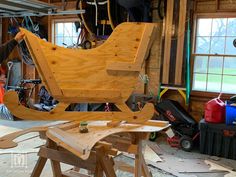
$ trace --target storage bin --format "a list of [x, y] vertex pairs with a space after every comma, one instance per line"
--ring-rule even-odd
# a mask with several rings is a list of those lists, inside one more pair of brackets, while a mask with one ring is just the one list
[[231, 102], [227, 102], [226, 107], [226, 124], [229, 125], [235, 125], [236, 127], [236, 106], [229, 105], [231, 104]]
[[204, 154], [208, 154], [209, 155], [222, 157], [236, 160], [236, 126], [227, 126], [226, 124], [222, 124], [206, 123], [204, 119], [202, 120], [201, 120], [199, 124], [200, 132], [200, 152]]

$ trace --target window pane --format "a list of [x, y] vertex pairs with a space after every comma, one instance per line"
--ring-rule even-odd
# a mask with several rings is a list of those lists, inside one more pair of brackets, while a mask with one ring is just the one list
[[63, 43], [63, 37], [56, 37], [56, 42], [55, 40], [56, 44], [56, 45], [60, 46], [64, 46]]
[[224, 74], [235, 75], [236, 75], [236, 58], [232, 57], [225, 57], [224, 62]]
[[72, 23], [64, 23], [64, 36], [73, 36], [72, 31]]
[[63, 36], [63, 23], [56, 23], [56, 32], [55, 36]]
[[236, 80], [236, 76], [223, 76], [223, 79], [222, 92], [229, 93], [236, 93], [236, 86], [235, 82]]
[[197, 36], [210, 36], [211, 34], [212, 19], [199, 19], [198, 22]]
[[212, 28], [212, 36], [225, 36], [226, 34], [226, 30], [227, 18], [215, 18], [217, 19], [213, 19]]
[[76, 44], [77, 44], [78, 40], [78, 37], [73, 37], [73, 43]]
[[209, 74], [208, 77], [207, 87], [207, 91], [216, 92], [220, 92], [221, 90], [221, 83], [222, 75], [213, 75]]
[[201, 73], [207, 73], [208, 61], [208, 57], [202, 56], [196, 56], [194, 62], [194, 72]]
[[224, 53], [225, 37], [212, 37], [211, 42], [211, 49], [210, 53], [213, 54], [224, 54]]
[[73, 38], [71, 37], [64, 37], [64, 43], [65, 43], [67, 47], [73, 45]]
[[193, 82], [193, 90], [198, 90], [205, 91], [206, 89], [206, 81], [207, 75], [205, 74], [196, 74], [195, 72]]
[[210, 37], [197, 37], [196, 44], [196, 53], [199, 54], [209, 54], [210, 42]]
[[209, 67], [208, 72], [214, 74], [222, 74], [223, 62], [223, 57], [210, 57], [209, 62]]
[[228, 54], [231, 55], [229, 54], [236, 55], [236, 49], [233, 45], [233, 42], [236, 37], [226, 37], [226, 49], [225, 54]]
[[236, 29], [235, 31], [236, 27], [236, 18], [230, 18], [228, 19], [227, 28], [227, 36], [236, 36]]

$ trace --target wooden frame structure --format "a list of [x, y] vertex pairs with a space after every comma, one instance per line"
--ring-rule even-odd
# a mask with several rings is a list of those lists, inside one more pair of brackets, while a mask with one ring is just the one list
[[[74, 121], [49, 127], [36, 127], [13, 133], [0, 138], [0, 148], [8, 148], [15, 147], [17, 144], [12, 141], [18, 137], [27, 133], [38, 131], [40, 132], [42, 138], [47, 140], [46, 144], [40, 148], [38, 161], [30, 177], [39, 177], [48, 159], [50, 159], [54, 177], [67, 177], [70, 175], [63, 174], [60, 167], [61, 162], [74, 166], [78, 168], [83, 168], [90, 171], [98, 177], [102, 177], [104, 172], [107, 177], [116, 177], [115, 168], [127, 171], [133, 173], [135, 177], [141, 177], [142, 175], [146, 177], [152, 177], [145, 162], [142, 152], [142, 141], [148, 138], [149, 132], [159, 132], [169, 127], [169, 123], [164, 121], [153, 121], [149, 120], [143, 125], [138, 124], [122, 123], [116, 127], [111, 127], [107, 126], [107, 121], [97, 121], [88, 123], [88, 133], [81, 133], [79, 130], [80, 121]], [[112, 157], [117, 155], [118, 150], [124, 152], [135, 154], [135, 167], [124, 165], [115, 164]]]
[[[68, 49], [56, 46], [41, 39], [25, 29], [21, 29], [25, 34], [25, 41], [36, 66], [38, 72], [45, 86], [52, 96], [60, 102], [55, 109], [48, 113], [40, 112], [28, 109], [19, 104], [16, 100], [16, 94], [9, 92], [5, 95], [4, 102], [13, 115], [22, 119], [33, 120], [41, 119], [46, 120], [126, 120], [132, 122], [143, 122], [149, 120], [154, 112], [153, 104], [146, 104], [143, 110], [138, 112], [132, 112], [125, 103], [133, 91], [138, 80], [139, 73], [141, 70], [144, 62], [147, 57], [153, 41], [155, 33], [155, 25], [151, 23], [123, 23], [117, 27], [107, 41], [102, 45], [94, 49], [88, 50], [82, 50]], [[120, 112], [72, 112], [74, 113], [65, 112], [65, 109], [72, 103], [107, 103], [105, 102], [114, 103], [120, 110]]]
[[[31, 175], [31, 177], [39, 177], [45, 165], [47, 160], [50, 160], [53, 173], [55, 177], [69, 177], [71, 172], [74, 176], [84, 176], [89, 177], [90, 175], [81, 174], [79, 169], [86, 169], [90, 173], [97, 177], [103, 177], [103, 174], [108, 177], [116, 177], [115, 169], [118, 169], [122, 171], [126, 171], [130, 173], [133, 173], [135, 177], [142, 177], [140, 176], [150, 177], [152, 176], [145, 162], [142, 152], [142, 147], [143, 145], [142, 140], [146, 139], [148, 134], [146, 133], [131, 133], [132, 138], [122, 138], [122, 136], [117, 135], [109, 136], [106, 140], [97, 142], [93, 148], [88, 158], [84, 160], [75, 155], [59, 145], [54, 141], [48, 138], [45, 146], [41, 147], [38, 153], [39, 158], [37, 162]], [[123, 152], [127, 152], [135, 155], [135, 165], [134, 167], [124, 163], [116, 163], [112, 157], [118, 155], [118, 150]], [[71, 165], [75, 167], [76, 171], [71, 171], [68, 173], [62, 172], [60, 165], [61, 162]], [[116, 141], [115, 146], [111, 145]]]

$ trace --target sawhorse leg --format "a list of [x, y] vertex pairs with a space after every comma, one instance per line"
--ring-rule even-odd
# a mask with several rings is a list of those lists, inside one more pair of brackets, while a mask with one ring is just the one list
[[[45, 165], [47, 160], [47, 158], [41, 157], [39, 155], [39, 158], [37, 162], [31, 175], [31, 177], [40, 177], [40, 176]], [[51, 161], [51, 165], [53, 173], [53, 177], [62, 177], [61, 167], [60, 166], [60, 162], [55, 161], [53, 160], [49, 160]], [[48, 139], [47, 141], [47, 145], [45, 145], [49, 148], [56, 149], [57, 147], [57, 145], [52, 141]]]
[[39, 158], [35, 166], [31, 175], [31, 177], [40, 177], [41, 174], [44, 167], [46, 163], [47, 159], [42, 157], [39, 157]]
[[106, 154], [104, 147], [100, 146], [98, 146], [94, 149], [96, 149], [97, 159], [97, 164], [96, 173], [98, 173], [94, 175], [97, 177], [101, 177], [100, 176], [102, 177], [102, 170], [103, 170], [106, 176], [107, 177], [116, 177], [116, 175], [114, 169], [114, 163], [112, 159]]
[[152, 177], [152, 176], [146, 164], [145, 160], [143, 156], [142, 149], [142, 141], [149, 135], [145, 133], [136, 133], [135, 136], [135, 143], [137, 146], [137, 153], [135, 155], [135, 175], [133, 176], [137, 177], [141, 177], [143, 175], [145, 177]]

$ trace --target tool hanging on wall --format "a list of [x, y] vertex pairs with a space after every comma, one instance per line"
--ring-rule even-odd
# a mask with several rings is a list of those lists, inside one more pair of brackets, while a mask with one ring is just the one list
[[7, 74], [7, 78], [5, 86], [5, 89], [8, 90], [9, 81], [11, 72], [12, 71], [13, 63], [14, 62], [10, 61], [7, 63], [8, 70]]
[[[93, 36], [95, 33], [97, 36], [100, 35], [100, 31], [103, 31], [103, 35], [105, 34], [104, 30], [106, 24], [107, 25], [111, 26], [112, 31], [114, 29], [114, 25], [111, 16], [110, 8], [111, 8], [110, 0], [77, 0], [77, 2], [76, 6], [77, 10], [86, 9], [86, 14], [78, 14], [78, 16], [81, 20], [83, 24], [89, 33], [89, 34]], [[102, 30], [100, 30], [100, 26], [99, 28], [100, 23], [102, 26]], [[105, 10], [105, 14], [104, 12]]]

